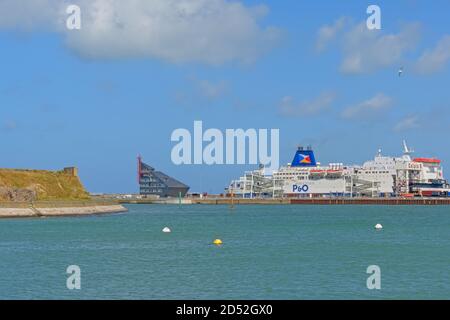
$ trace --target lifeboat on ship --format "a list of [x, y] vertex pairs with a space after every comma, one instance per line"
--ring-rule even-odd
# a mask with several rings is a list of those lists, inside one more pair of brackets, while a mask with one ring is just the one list
[[326, 170], [326, 172], [327, 176], [332, 177], [341, 177], [343, 174], [343, 170], [333, 169], [329, 169], [331, 170]]
[[326, 173], [327, 175], [327, 170], [315, 169], [311, 169], [313, 170], [309, 170], [310, 176], [314, 178], [321, 178], [325, 177]]

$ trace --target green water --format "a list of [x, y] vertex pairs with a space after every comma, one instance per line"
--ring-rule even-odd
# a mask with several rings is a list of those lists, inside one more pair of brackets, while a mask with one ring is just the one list
[[[129, 205], [129, 213], [93, 217], [71, 218], [15, 219], [0, 220], [0, 299], [255, 299], [450, 299], [450, 207], [389, 206], [238, 206], [232, 211], [226, 206], [200, 206]], [[66, 285], [66, 267], [77, 264], [81, 269], [81, 290], [67, 290]], [[369, 265], [378, 265], [381, 269], [381, 290], [369, 290], [366, 286], [367, 275], [366, 270]], [[222, 239], [224, 243], [220, 248], [211, 244], [216, 237]], [[375, 223], [381, 223], [385, 228], [381, 231], [374, 231]], [[167, 225], [173, 230], [169, 235], [160, 231]]]

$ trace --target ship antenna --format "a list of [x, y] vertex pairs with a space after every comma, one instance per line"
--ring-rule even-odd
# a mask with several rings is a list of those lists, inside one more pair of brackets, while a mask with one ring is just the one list
[[414, 152], [414, 151], [407, 146], [406, 140], [403, 140], [403, 150], [404, 148], [403, 152], [405, 155], [409, 155]]

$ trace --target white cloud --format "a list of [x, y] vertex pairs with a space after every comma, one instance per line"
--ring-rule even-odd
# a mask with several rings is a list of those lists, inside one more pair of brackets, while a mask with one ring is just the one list
[[320, 52], [324, 50], [328, 45], [330, 42], [334, 40], [337, 36], [343, 29], [348, 22], [350, 20], [346, 17], [342, 17], [338, 19], [331, 25], [325, 25], [320, 28], [317, 34], [316, 46], [316, 50]]
[[381, 92], [373, 97], [360, 103], [356, 105], [345, 108], [342, 113], [342, 117], [348, 119], [358, 119], [363, 120], [372, 119], [373, 117], [378, 116], [381, 112], [385, 111], [390, 107], [392, 103], [392, 99]]
[[189, 77], [184, 85], [182, 89], [176, 91], [174, 95], [176, 102], [183, 105], [198, 106], [204, 106], [206, 102], [209, 107], [212, 102], [219, 101], [229, 98], [229, 86], [227, 82], [223, 80], [216, 81], [204, 79], [199, 79], [195, 77]]
[[419, 126], [419, 117], [415, 115], [410, 115], [412, 116], [408, 116], [401, 120], [395, 125], [394, 130], [395, 131], [403, 131], [418, 128]]
[[227, 84], [223, 81], [217, 82], [212, 82], [208, 80], [200, 80], [196, 83], [199, 93], [204, 97], [210, 99], [215, 99], [221, 96], [225, 93], [227, 88]]
[[[381, 30], [369, 30], [365, 22], [355, 25], [350, 23], [348, 18], [340, 18], [331, 26], [324, 26], [319, 29], [316, 46], [319, 50], [324, 49], [331, 40], [336, 39], [342, 55], [342, 62], [340, 68], [341, 72], [351, 74], [368, 73], [373, 72], [379, 69], [401, 63], [404, 58], [405, 54], [415, 49], [420, 37], [420, 25], [416, 23], [405, 24], [398, 33], [386, 33]], [[342, 30], [349, 25], [349, 30]]]
[[435, 48], [425, 51], [423, 55], [419, 58], [416, 64], [416, 69], [419, 73], [426, 74], [438, 72], [444, 69], [450, 60], [450, 35], [445, 35], [437, 44]]
[[[58, 0], [29, 0], [25, 2], [12, 0], [2, 0], [0, 4], [0, 29], [30, 30], [43, 29], [49, 31], [59, 32], [64, 35], [67, 46], [83, 57], [97, 59], [131, 57], [158, 58], [173, 62], [196, 62], [212, 64], [219, 64], [230, 61], [250, 62], [275, 45], [281, 36], [278, 28], [261, 26], [260, 21], [268, 12], [268, 8], [262, 5], [250, 7], [236, 1], [220, 0], [135, 0], [131, 1], [115, 0]], [[82, 30], [65, 30], [65, 8], [70, 3], [79, 5], [81, 9]]]
[[2, 0], [0, 3], [0, 29], [9, 29], [26, 31], [43, 30], [51, 31], [52, 30], [58, 30], [62, 31], [65, 26], [65, 9], [68, 4], [68, 1], [42, 0], [28, 0], [24, 1]]
[[355, 27], [345, 35], [343, 46], [344, 58], [341, 67], [341, 71], [345, 73], [363, 73], [372, 72], [378, 69], [390, 66], [401, 62], [404, 54], [414, 49], [419, 39], [419, 32], [420, 28], [418, 24], [411, 24], [404, 26], [400, 32], [395, 34], [384, 34], [380, 31], [376, 30], [368, 30], [364, 22]]
[[279, 109], [281, 114], [288, 117], [295, 116], [311, 116], [320, 114], [330, 108], [336, 96], [335, 93], [329, 92], [324, 92], [314, 99], [309, 101], [300, 102], [300, 103], [295, 102], [291, 96], [285, 96], [281, 101]]

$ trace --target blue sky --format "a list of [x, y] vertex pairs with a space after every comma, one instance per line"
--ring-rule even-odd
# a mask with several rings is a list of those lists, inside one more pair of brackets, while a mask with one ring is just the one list
[[[221, 192], [229, 181], [252, 167], [241, 165], [201, 166], [173, 165], [170, 158], [172, 131], [178, 128], [192, 129], [194, 120], [202, 120], [205, 128], [280, 128], [280, 163], [290, 162], [298, 144], [312, 144], [319, 162], [361, 163], [372, 157], [378, 148], [391, 155], [401, 154], [401, 141], [406, 138], [418, 155], [442, 158], [445, 170], [450, 169], [449, 127], [450, 119], [450, 25], [448, 21], [450, 1], [434, 1], [432, 6], [426, 1], [242, 1], [236, 6], [226, 0], [202, 1], [184, 1], [184, 20], [179, 22], [179, 1], [141, 1], [142, 9], [128, 12], [116, 1], [99, 0], [98, 5], [114, 11], [120, 29], [106, 21], [104, 29], [96, 29], [100, 16], [89, 13], [92, 9], [85, 0], [75, 1], [82, 9], [82, 29], [78, 31], [63, 30], [58, 1], [17, 1], [0, 0], [0, 125], [1, 167], [56, 169], [71, 165], [79, 167], [82, 181], [90, 192], [137, 192], [136, 173], [136, 155], [142, 154], [144, 161], [190, 185], [192, 191]], [[382, 15], [382, 30], [373, 32], [364, 29], [368, 4], [379, 4]], [[157, 32], [151, 33], [138, 23], [149, 18]], [[155, 14], [147, 3], [165, 4]], [[159, 19], [159, 14], [168, 17], [169, 22]], [[397, 74], [400, 67], [405, 68], [402, 77]], [[193, 13], [204, 12], [200, 19]]]

